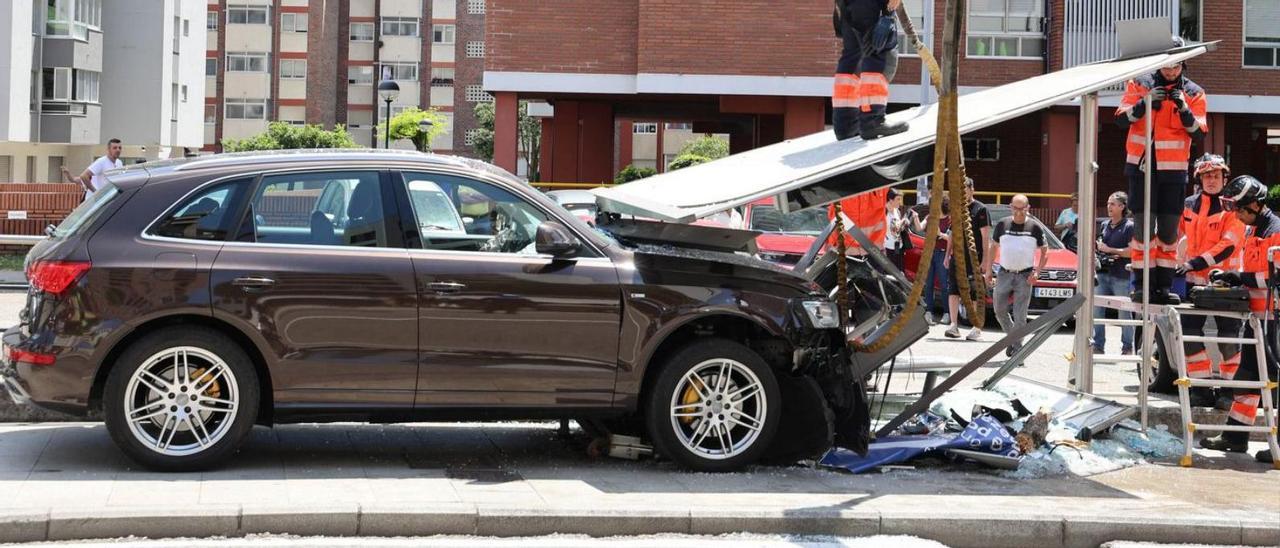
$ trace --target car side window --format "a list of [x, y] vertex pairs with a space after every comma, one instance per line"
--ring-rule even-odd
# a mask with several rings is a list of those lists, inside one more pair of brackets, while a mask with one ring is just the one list
[[372, 171], [354, 172], [318, 172], [265, 176], [250, 204], [250, 212], [239, 232], [241, 239], [260, 243], [309, 245], [387, 247], [387, 230], [379, 174]]
[[189, 197], [154, 227], [152, 234], [165, 237], [216, 241], [225, 240], [229, 231], [236, 225], [235, 213], [240, 210], [243, 195], [252, 182], [249, 178], [216, 184]]
[[534, 244], [538, 225], [551, 218], [525, 199], [493, 184], [449, 175], [418, 173], [404, 173], [403, 177], [424, 249], [494, 252], [530, 255], [537, 255]]

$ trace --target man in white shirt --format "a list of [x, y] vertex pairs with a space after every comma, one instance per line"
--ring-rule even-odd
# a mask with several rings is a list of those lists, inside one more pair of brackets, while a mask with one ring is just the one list
[[[1028, 220], [1029, 200], [1025, 195], [1018, 194], [1012, 198], [1010, 204], [1012, 215], [999, 221], [993, 228], [988, 257], [1000, 256], [997, 262], [998, 272], [993, 293], [993, 300], [996, 318], [1007, 334], [1026, 324], [1027, 312], [1032, 294], [1032, 283], [1044, 268], [1047, 260], [1047, 241], [1040, 226]], [[1021, 347], [1021, 340], [1006, 348], [1006, 354], [1011, 355]], [[992, 274], [989, 267], [984, 273], [989, 285]]]
[[63, 167], [63, 174], [68, 182], [81, 185], [86, 191], [85, 198], [89, 197], [103, 185], [102, 173], [108, 170], [124, 167], [119, 157], [122, 151], [122, 145], [119, 139], [114, 138], [108, 141], [107, 154], [97, 159], [78, 177], [73, 177], [67, 168]]

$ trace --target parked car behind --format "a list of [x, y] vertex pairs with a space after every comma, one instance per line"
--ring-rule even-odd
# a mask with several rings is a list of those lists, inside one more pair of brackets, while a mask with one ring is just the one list
[[[78, 415], [101, 409], [110, 436], [127, 457], [158, 470], [196, 470], [220, 464], [238, 450], [253, 425], [343, 420], [387, 422], [438, 419], [568, 418], [601, 422], [651, 440], [657, 451], [687, 468], [710, 471], [735, 470], [766, 455], [789, 454], [808, 436], [824, 450], [833, 432], [865, 436], [867, 415], [830, 296], [835, 269], [830, 258], [798, 273], [706, 244], [694, 250], [594, 228], [508, 173], [478, 161], [405, 152], [328, 150], [238, 154], [149, 163], [110, 173], [107, 185], [76, 209], [26, 257], [30, 288], [19, 324], [4, 332], [0, 382], [16, 400]], [[873, 337], [903, 304], [903, 288], [892, 279], [879, 284], [876, 261], [852, 264], [867, 300], [854, 302], [856, 337]], [[681, 238], [729, 229], [683, 225]], [[923, 334], [921, 326], [885, 352], [897, 352]]]
[[762, 232], [756, 239], [759, 258], [785, 266], [795, 265], [810, 248], [817, 236], [826, 228], [828, 221], [825, 208], [812, 208], [783, 214], [775, 207], [775, 198], [769, 197], [754, 202], [745, 207], [744, 218], [745, 228]]
[[[1036, 217], [1029, 215], [1030, 222], [1040, 225], [1047, 239], [1048, 255], [1046, 267], [1032, 283], [1032, 297], [1029, 310], [1035, 312], [1045, 312], [1075, 294], [1077, 271], [1077, 255], [1066, 247], [1060, 239], [1052, 233], [1051, 229]], [[905, 275], [913, 281], [924, 244], [923, 232], [913, 230], [910, 235], [912, 246], [904, 255]], [[1013, 214], [1007, 204], [986, 205], [993, 224]], [[936, 284], [932, 289], [939, 297], [941, 302], [945, 302], [946, 295], [941, 295], [941, 284]], [[923, 218], [927, 210], [917, 210]], [[991, 300], [990, 288], [986, 299]]]

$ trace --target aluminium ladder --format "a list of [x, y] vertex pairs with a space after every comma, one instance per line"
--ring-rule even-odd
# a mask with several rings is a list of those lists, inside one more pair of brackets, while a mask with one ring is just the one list
[[[1152, 348], [1156, 331], [1160, 331], [1165, 341], [1165, 348], [1170, 364], [1176, 367], [1179, 378], [1174, 382], [1177, 386], [1183, 427], [1184, 453], [1179, 465], [1186, 467], [1191, 466], [1194, 435], [1197, 430], [1208, 431], [1264, 432], [1273, 457], [1273, 466], [1280, 470], [1280, 446], [1277, 442], [1277, 419], [1272, 394], [1278, 383], [1269, 379], [1262, 322], [1253, 313], [1203, 309], [1185, 305], [1148, 305], [1132, 302], [1128, 297], [1106, 296], [1094, 296], [1095, 306], [1150, 316], [1156, 329], [1145, 330], [1143, 334], [1144, 347]], [[1246, 381], [1211, 379], [1191, 379], [1187, 374], [1183, 342], [1220, 343], [1240, 344], [1242, 348], [1252, 346], [1257, 353], [1258, 381]], [[1190, 404], [1190, 390], [1194, 387], [1237, 388], [1260, 390], [1260, 410], [1263, 416], [1263, 424], [1246, 426], [1198, 423], [1194, 421]], [[1181, 315], [1198, 315], [1236, 319], [1249, 324], [1255, 335], [1251, 338], [1211, 336], [1184, 336], [1181, 327]], [[1138, 363], [1140, 367], [1147, 368], [1141, 357], [1094, 355], [1094, 361], [1101, 363]], [[1143, 320], [1103, 320], [1102, 325], [1141, 325]], [[1140, 386], [1140, 392], [1145, 396], [1146, 386]], [[1145, 407], [1145, 397], [1139, 404]], [[1145, 374], [1142, 384], [1146, 383]]]

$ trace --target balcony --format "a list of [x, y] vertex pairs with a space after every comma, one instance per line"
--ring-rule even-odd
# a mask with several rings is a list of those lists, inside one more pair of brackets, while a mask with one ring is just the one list
[[1171, 35], [1178, 35], [1180, 0], [1154, 0], [1139, 2], [1128, 0], [1065, 0], [1064, 14], [1063, 69], [1117, 57], [1119, 53], [1118, 41], [1114, 26], [1114, 21], [1158, 17], [1168, 17], [1172, 22]]

